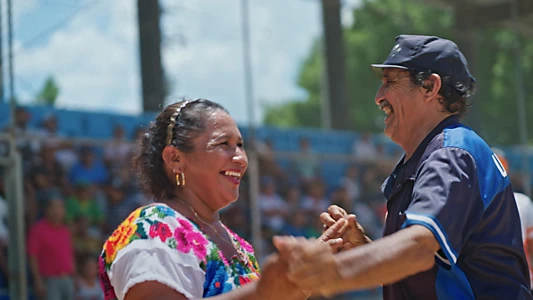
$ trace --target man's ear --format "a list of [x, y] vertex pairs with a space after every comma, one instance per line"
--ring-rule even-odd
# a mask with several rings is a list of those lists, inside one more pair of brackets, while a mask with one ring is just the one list
[[162, 154], [162, 158], [164, 162], [166, 169], [173, 170], [175, 171], [173, 172], [179, 172], [183, 171], [184, 161], [184, 156], [182, 152], [178, 149], [172, 146], [166, 146], [163, 151]]
[[423, 86], [422, 84], [421, 90], [425, 97], [427, 101], [438, 98], [438, 94], [442, 85], [442, 81], [441, 77], [437, 74], [431, 74], [427, 79], [423, 81]]

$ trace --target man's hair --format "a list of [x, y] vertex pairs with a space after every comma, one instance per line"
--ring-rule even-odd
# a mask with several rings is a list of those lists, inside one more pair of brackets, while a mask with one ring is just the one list
[[[443, 104], [445, 108], [449, 113], [453, 113], [458, 115], [462, 118], [464, 118], [468, 112], [471, 105], [469, 99], [475, 92], [475, 87], [473, 83], [471, 86], [466, 86], [460, 83], [451, 82], [451, 78], [447, 76], [443, 78], [441, 75], [442, 84], [438, 94], [442, 97], [438, 100]], [[433, 74], [438, 74], [431, 71], [425, 71], [409, 70], [411, 80], [415, 85], [423, 87], [430, 90], [434, 87], [425, 84], [425, 81]]]

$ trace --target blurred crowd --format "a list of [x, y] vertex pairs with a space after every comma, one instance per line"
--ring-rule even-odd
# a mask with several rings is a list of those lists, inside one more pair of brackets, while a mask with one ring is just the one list
[[[103, 299], [97, 275], [98, 271], [97, 258], [101, 251], [103, 242], [122, 221], [137, 207], [150, 203], [151, 199], [138, 188], [136, 175], [131, 166], [131, 159], [137, 148], [135, 141], [144, 132], [141, 127], [128, 137], [122, 127], [115, 127], [112, 138], [103, 142], [73, 142], [62, 134], [53, 115], [46, 116], [39, 128], [28, 128], [29, 113], [20, 107], [15, 114], [17, 143], [23, 157], [25, 216], [30, 285], [38, 299], [45, 291], [58, 293], [58, 299], [70, 299], [91, 300]], [[381, 184], [392, 168], [398, 157], [386, 157], [380, 146], [375, 144], [370, 134], [365, 134], [353, 147], [353, 159], [346, 163], [344, 176], [337, 178], [322, 178], [320, 167], [323, 163], [310, 142], [304, 138], [299, 141], [300, 149], [282, 168], [275, 156], [276, 145], [268, 140], [258, 142], [255, 146], [259, 152], [260, 192], [259, 198], [262, 220], [262, 238], [261, 253], [267, 254], [275, 251], [271, 243], [272, 236], [279, 234], [309, 237], [318, 237], [322, 230], [318, 216], [331, 204], [336, 204], [355, 214], [369, 236], [375, 238], [380, 237], [386, 210], [385, 200], [380, 190]], [[239, 201], [224, 209], [221, 217], [227, 226], [245, 238], [251, 240], [250, 200], [247, 182], [245, 177]], [[4, 187], [0, 185], [0, 287], [6, 288], [10, 282], [7, 270], [7, 246], [9, 242], [9, 230], [6, 225], [8, 210]]]

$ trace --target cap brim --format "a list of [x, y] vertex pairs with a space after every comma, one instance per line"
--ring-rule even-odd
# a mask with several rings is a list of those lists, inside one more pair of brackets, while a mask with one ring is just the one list
[[397, 65], [379, 64], [372, 64], [371, 67], [374, 73], [377, 77], [382, 78], [383, 76], [384, 69], [389, 68], [394, 68], [407, 70], [408, 68], [403, 66]]

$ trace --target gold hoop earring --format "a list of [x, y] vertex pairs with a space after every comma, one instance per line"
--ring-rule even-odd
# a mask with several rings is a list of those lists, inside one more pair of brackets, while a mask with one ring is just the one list
[[181, 184], [180, 180], [179, 173], [176, 173], [175, 176], [177, 186], [180, 186]]
[[185, 176], [184, 172], [181, 172], [181, 185], [184, 186], [185, 186], [186, 181], [185, 180]]

